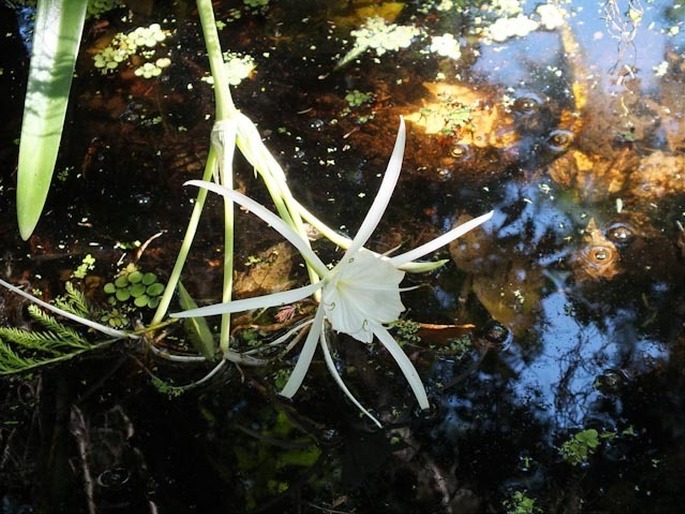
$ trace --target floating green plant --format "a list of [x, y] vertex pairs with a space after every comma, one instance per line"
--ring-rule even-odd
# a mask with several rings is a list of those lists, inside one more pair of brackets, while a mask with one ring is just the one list
[[364, 25], [358, 29], [351, 31], [351, 36], [355, 38], [355, 42], [353, 46], [345, 56], [338, 62], [337, 67], [341, 67], [357, 58], [370, 49], [374, 50], [377, 56], [381, 56], [389, 51], [396, 51], [402, 48], [406, 48], [410, 46], [414, 39], [422, 33], [419, 28], [411, 25], [403, 25], [389, 24], [383, 17], [372, 17], [367, 19]]
[[590, 428], [577, 433], [572, 437], [563, 443], [559, 449], [560, 454], [565, 461], [575, 466], [581, 465], [587, 463], [589, 457], [595, 453], [602, 440], [611, 439], [617, 435], [613, 432], [606, 432], [600, 433], [595, 429]]
[[159, 56], [158, 45], [164, 41], [171, 35], [170, 31], [162, 28], [160, 24], [154, 23], [146, 27], [139, 27], [130, 32], [120, 32], [115, 35], [109, 45], [98, 52], [93, 57], [93, 65], [103, 74], [107, 74], [116, 70], [120, 64], [129, 61], [132, 56], [138, 55], [148, 60], [134, 70], [135, 75], [145, 78], [152, 78], [160, 75], [164, 69], [171, 65], [171, 61], [167, 55]]
[[531, 498], [521, 491], [514, 491], [510, 499], [509, 499], [504, 502], [504, 506], [507, 514], [534, 514], [540, 512], [542, 512], [540, 508], [535, 505], [536, 499]]
[[[256, 67], [254, 58], [249, 55], [243, 54], [236, 52], [224, 52], [223, 55], [225, 74], [229, 85], [233, 86], [237, 86], [245, 79], [251, 77]], [[210, 84], [214, 84], [214, 79], [213, 75], [209, 75], [200, 79]]]
[[[345, 99], [348, 105], [342, 110], [341, 115], [346, 116], [351, 115], [354, 109], [357, 122], [362, 124], [365, 123], [374, 117], [374, 113], [370, 107], [375, 97], [375, 95], [371, 92], [364, 92], [357, 90], [351, 90], [345, 95]], [[366, 111], [366, 114], [356, 112], [359, 110]]]
[[420, 324], [414, 321], [407, 319], [399, 319], [389, 324], [389, 326], [395, 335], [395, 338], [400, 346], [409, 343], [415, 344], [420, 343], [421, 339], [418, 333], [420, 329]]
[[92, 18], [99, 19], [101, 15], [107, 12], [112, 10], [123, 6], [125, 4], [119, 0], [88, 0], [87, 13], [87, 17]]
[[358, 90], [351, 90], [345, 95], [345, 99], [350, 107], [357, 107], [373, 101], [373, 93], [369, 92], [362, 92]]
[[242, 0], [247, 9], [253, 12], [263, 12], [268, 6], [270, 0]]
[[131, 264], [119, 273], [114, 281], [104, 285], [104, 292], [110, 295], [110, 304], [115, 305], [128, 302], [138, 308], [156, 308], [159, 304], [160, 298], [165, 288], [163, 284], [159, 282], [156, 274], [149, 272], [142, 272], [134, 265]]
[[96, 260], [91, 254], [87, 254], [83, 259], [81, 263], [72, 273], [72, 277], [82, 279], [86, 277], [89, 271], [92, 271], [94, 268]]

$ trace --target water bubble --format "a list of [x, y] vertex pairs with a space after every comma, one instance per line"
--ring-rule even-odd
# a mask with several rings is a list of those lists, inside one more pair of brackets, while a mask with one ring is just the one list
[[602, 246], [598, 246], [592, 248], [588, 254], [590, 258], [596, 261], [601, 263], [607, 261], [611, 256], [611, 250], [607, 247]]
[[483, 339], [490, 343], [495, 348], [501, 350], [506, 349], [512, 341], [513, 337], [511, 331], [504, 325], [495, 321], [493, 321], [487, 325], [482, 335]]
[[148, 194], [141, 193], [133, 195], [134, 203], [140, 207], [148, 207], [150, 206], [152, 202], [152, 197]]
[[321, 445], [327, 447], [331, 447], [338, 446], [342, 441], [342, 437], [339, 431], [331, 428], [332, 429], [326, 429], [321, 432], [319, 441]]
[[452, 179], [452, 173], [449, 169], [445, 168], [441, 168], [437, 170], [437, 172], [438, 178], [443, 181], [447, 181]]
[[550, 133], [547, 139], [547, 145], [548, 149], [555, 153], [560, 153], [565, 151], [569, 148], [573, 141], [573, 133], [567, 130], [561, 129], [556, 129]]
[[461, 143], [457, 143], [451, 148], [450, 153], [453, 157], [462, 162], [470, 160], [473, 155], [472, 148], [467, 144]]
[[624, 223], [619, 222], [611, 225], [607, 230], [607, 238], [615, 243], [624, 244], [631, 242], [635, 236], [634, 230], [628, 225]]
[[325, 123], [322, 119], [316, 118], [309, 121], [309, 128], [319, 131], [324, 127]]
[[512, 106], [513, 111], [520, 114], [525, 115], [529, 115], [538, 112], [543, 102], [537, 95], [531, 94], [527, 94], [517, 98], [514, 102]]
[[630, 375], [626, 370], [609, 368], [605, 370], [595, 378], [594, 387], [601, 393], [607, 395], [612, 395], [620, 393], [621, 391], [630, 380]]
[[581, 248], [577, 255], [580, 266], [587, 278], [597, 279], [598, 278], [610, 279], [620, 272], [617, 266], [619, 259], [619, 253], [613, 244], [609, 241], [605, 244], [592, 244], [585, 247]]
[[98, 484], [105, 488], [112, 489], [119, 489], [125, 485], [129, 480], [131, 476], [129, 471], [122, 467], [116, 467], [103, 471], [97, 478]]

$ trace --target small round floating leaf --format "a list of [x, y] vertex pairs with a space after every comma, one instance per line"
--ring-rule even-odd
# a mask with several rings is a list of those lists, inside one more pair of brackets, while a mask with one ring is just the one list
[[135, 298], [137, 298], [144, 294], [146, 289], [144, 285], [140, 283], [136, 283], [136, 284], [131, 285], [128, 289], [131, 295]]
[[110, 294], [114, 294], [116, 291], [116, 286], [113, 284], [115, 283], [108, 283], [103, 287], [105, 293]]
[[157, 277], [154, 273], [150, 272], [147, 273], [146, 272], [142, 278], [142, 282], [147, 286], [152, 284], [156, 282], [157, 281]]
[[136, 270], [128, 274], [128, 281], [133, 284], [135, 284], [139, 282], [143, 279], [143, 274], [139, 271]]
[[124, 288], [128, 287], [129, 283], [128, 277], [124, 276], [121, 276], [117, 277], [114, 283], [114, 285], [118, 288]]
[[128, 289], [124, 288], [121, 288], [116, 290], [116, 296], [117, 300], [122, 301], [122, 302], [128, 300], [130, 297], [130, 293]]
[[162, 284], [157, 282], [152, 284], [147, 287], [146, 292], [148, 295], [153, 297], [158, 296], [162, 294], [165, 288], [166, 287]]
[[150, 298], [148, 302], [148, 307], [152, 309], [157, 308], [157, 307], [159, 304], [161, 299], [158, 297], [153, 297], [155, 298]]
[[141, 308], [147, 306], [149, 301], [150, 300], [148, 296], [143, 294], [143, 295], [139, 296], [134, 299], [134, 305]]

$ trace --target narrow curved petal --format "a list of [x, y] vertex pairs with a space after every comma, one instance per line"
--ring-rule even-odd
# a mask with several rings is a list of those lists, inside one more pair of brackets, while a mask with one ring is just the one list
[[404, 120], [400, 117], [400, 125], [392, 154], [378, 192], [371, 206], [355, 237], [346, 252], [342, 260], [345, 261], [348, 256], [353, 254], [361, 248], [369, 239], [379, 222], [386, 209], [395, 187], [400, 174], [403, 158], [406, 137]]
[[295, 366], [285, 386], [279, 394], [288, 398], [292, 398], [296, 394], [299, 389], [310, 366], [319, 338], [323, 331], [324, 315], [324, 310], [321, 303], [316, 312], [311, 329], [304, 344]]
[[384, 346], [390, 353], [397, 363], [408, 382], [419, 404], [422, 409], [428, 409], [430, 405], [426, 393], [425, 389], [416, 369], [406, 354], [388, 331], [382, 326], [374, 327], [374, 333]]
[[327, 268], [302, 237], [298, 234], [279, 217], [258, 203], [246, 196], [238, 192], [210, 182], [199, 180], [186, 181], [185, 185], [191, 185], [207, 189], [231, 199], [245, 208], [252, 212], [274, 228], [293, 244], [307, 261], [314, 269], [319, 276], [323, 276], [328, 272]]
[[381, 424], [369, 411], [365, 409], [349, 390], [342, 379], [337, 370], [331, 355], [327, 340], [325, 336], [325, 332], [322, 332], [321, 337], [322, 348], [324, 355], [325, 361], [330, 372], [339, 387], [350, 400], [362, 413], [368, 417], [380, 428], [382, 428]]
[[311, 284], [298, 288], [290, 290], [266, 295], [232, 301], [184, 311], [176, 313], [171, 313], [169, 317], [179, 318], [200, 317], [239, 312], [254, 309], [259, 309], [289, 304], [300, 300], [312, 294], [323, 286], [322, 282]]
[[423, 273], [433, 271], [441, 267], [445, 264], [451, 260], [448, 259], [439, 259], [441, 260], [426, 262], [409, 262], [401, 265], [397, 265], [397, 268], [403, 271], [411, 273]]
[[462, 224], [446, 233], [412, 250], [391, 258], [392, 264], [399, 267], [424, 256], [447, 244], [487, 221], [494, 215], [494, 210], [487, 213]]

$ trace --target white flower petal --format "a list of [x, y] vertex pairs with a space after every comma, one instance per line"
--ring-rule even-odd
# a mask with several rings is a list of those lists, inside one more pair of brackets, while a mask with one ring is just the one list
[[295, 366], [285, 386], [279, 394], [288, 398], [292, 398], [299, 389], [309, 368], [320, 336], [324, 328], [324, 310], [322, 305], [320, 304], [316, 312], [310, 331], [304, 344]]
[[402, 270], [411, 273], [423, 273], [433, 271], [441, 267], [449, 261], [449, 259], [439, 259], [441, 260], [426, 262], [409, 262], [405, 264], [399, 265], [397, 267]]
[[401, 169], [406, 137], [404, 120], [400, 117], [400, 125], [392, 154], [378, 192], [364, 220], [351, 244], [347, 250], [343, 259], [348, 256], [353, 254], [362, 247], [366, 243], [378, 224], [385, 210], [395, 188]]
[[278, 216], [250, 198], [238, 192], [210, 182], [198, 180], [191, 180], [183, 184], [205, 188], [229, 198], [252, 212], [274, 228], [293, 244], [317, 273], [322, 276], [328, 273], [328, 269], [313, 251], [305, 240], [299, 235]]
[[388, 331], [383, 326], [377, 326], [374, 331], [377, 337], [394, 358], [408, 382], [421, 408], [427, 410], [430, 406], [425, 389], [416, 369], [406, 354]]
[[289, 304], [300, 300], [312, 294], [322, 287], [323, 283], [319, 282], [291, 290], [265, 295], [226, 302], [170, 314], [170, 317], [181, 318], [210, 316], [214, 315], [232, 313], [255, 309], [265, 308]]
[[362, 249], [335, 268], [330, 277], [326, 277], [322, 297], [330, 323], [336, 331], [345, 333], [361, 341], [368, 343], [374, 338], [369, 326], [386, 323], [397, 320], [401, 312], [405, 309], [401, 301], [399, 285], [405, 274], [393, 266], [388, 258]]
[[327, 340], [325, 336], [325, 330], [321, 335], [322, 348], [327, 366], [334, 379], [340, 388], [345, 394], [360, 411], [367, 416], [380, 428], [382, 428], [381, 424], [369, 411], [365, 409], [349, 390], [343, 381], [337, 370], [337, 369], [330, 353]]
[[391, 258], [392, 264], [398, 267], [420, 258], [432, 252], [456, 239], [490, 219], [494, 215], [494, 210], [487, 213], [462, 224], [446, 233], [412, 250]]

